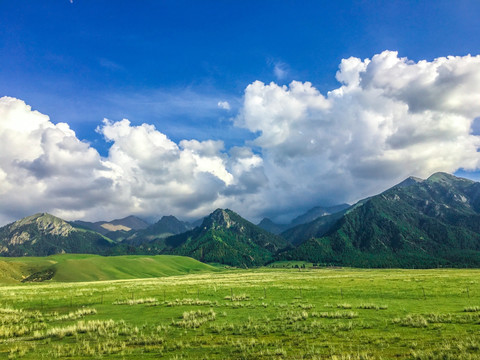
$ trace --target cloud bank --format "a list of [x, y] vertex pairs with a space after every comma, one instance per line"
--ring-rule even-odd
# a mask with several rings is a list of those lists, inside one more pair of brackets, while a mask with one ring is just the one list
[[47, 211], [66, 218], [104, 219], [131, 214], [157, 217], [168, 213], [189, 218], [202, 216], [218, 207], [229, 207], [252, 219], [262, 215], [291, 214], [314, 205], [356, 200], [380, 191], [411, 175], [425, 177], [436, 171], [475, 170], [480, 168], [480, 137], [473, 132], [475, 119], [480, 116], [480, 56], [448, 57], [416, 62], [398, 56], [396, 52], [386, 51], [369, 59], [348, 58], [341, 61], [336, 77], [341, 86], [323, 95], [309, 82], [293, 82], [287, 87], [255, 81], [246, 88], [242, 107], [234, 120], [235, 125], [255, 133], [255, 139], [239, 147], [226, 148], [222, 141], [198, 141], [193, 139], [174, 142], [152, 125], [133, 126], [128, 120], [114, 121], [105, 120], [97, 129], [111, 145], [108, 156], [103, 157], [88, 143], [78, 139], [66, 123], [53, 124], [47, 116], [33, 110], [21, 100], [5, 97], [0, 99], [0, 223], [41, 211]]

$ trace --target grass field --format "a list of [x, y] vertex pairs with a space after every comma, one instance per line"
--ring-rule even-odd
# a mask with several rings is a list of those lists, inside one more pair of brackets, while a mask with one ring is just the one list
[[48, 359], [52, 358], [185, 359], [388, 359], [396, 358], [427, 359], [480, 359], [480, 270], [387, 270], [262, 268], [253, 270], [232, 270], [148, 279], [66, 283], [54, 282], [0, 286], [0, 358]]

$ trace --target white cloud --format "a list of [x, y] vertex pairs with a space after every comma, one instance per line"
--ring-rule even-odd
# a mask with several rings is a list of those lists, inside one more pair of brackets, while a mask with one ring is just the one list
[[369, 59], [348, 58], [342, 61], [336, 77], [343, 85], [323, 96], [309, 83], [292, 82], [288, 87], [256, 81], [246, 88], [242, 111], [235, 121], [237, 125], [259, 133], [253, 144], [261, 147], [264, 165], [270, 186], [261, 198], [264, 203], [272, 204], [271, 209], [286, 207], [292, 202], [317, 203], [323, 201], [352, 201], [384, 189], [410, 175], [427, 176], [436, 171], [453, 172], [459, 168], [478, 169], [480, 164], [479, 148], [480, 138], [471, 133], [473, 121], [480, 113], [480, 56], [450, 57], [415, 63], [405, 58], [399, 58], [396, 52], [386, 51]]
[[[351, 58], [342, 60], [336, 76], [342, 86], [322, 95], [311, 83], [293, 82], [287, 87], [255, 81], [246, 88], [240, 112], [235, 119], [235, 125], [255, 133], [255, 139], [239, 147], [226, 148], [222, 141], [190, 139], [174, 142], [152, 125], [144, 124], [135, 127], [126, 119], [115, 122], [107, 120], [97, 129], [111, 145], [107, 157], [103, 157], [89, 144], [79, 140], [66, 123], [53, 124], [48, 117], [32, 109], [21, 100], [5, 97], [0, 99], [0, 223], [41, 211], [49, 211], [66, 218], [106, 219], [133, 214], [156, 217], [170, 213], [191, 218], [202, 216], [218, 207], [229, 207], [252, 219], [265, 213], [278, 214], [327, 202], [353, 201], [382, 190], [410, 175], [425, 177], [436, 171], [453, 172], [460, 168], [474, 170], [480, 168], [480, 137], [474, 133], [474, 120], [480, 116], [480, 56], [450, 57], [427, 61], [413, 62], [393, 52], [386, 51], [366, 60]], [[226, 107], [227, 102], [218, 102], [219, 107]]]
[[0, 179], [2, 183], [0, 190], [0, 221], [5, 222], [39, 211], [48, 211], [68, 219], [81, 218], [102, 219], [133, 214], [148, 216], [158, 216], [171, 213], [188, 217], [199, 217], [258, 187], [248, 176], [252, 171], [262, 174], [262, 159], [247, 150], [231, 150], [231, 155], [225, 152], [223, 141], [213, 141], [181, 140], [178, 145], [148, 123], [133, 127], [127, 119], [116, 122], [106, 121], [97, 129], [111, 145], [108, 156], [104, 159], [87, 143], [78, 140], [74, 132], [65, 123], [53, 124], [47, 116], [33, 110], [21, 100], [5, 97], [0, 99], [0, 141], [2, 148], [0, 155]]
[[282, 62], [278, 62], [274, 64], [274, 68], [273, 71], [275, 76], [278, 80], [282, 80], [286, 78], [288, 74], [288, 68], [286, 64]]
[[112, 145], [104, 164], [111, 169], [112, 181], [120, 192], [125, 194], [125, 202], [129, 203], [130, 212], [142, 214], [178, 214], [189, 217], [203, 216], [217, 207], [225, 206], [233, 200], [231, 195], [225, 195], [236, 189], [243, 189], [236, 196], [249, 192], [252, 186], [259, 186], [244, 183], [243, 177], [253, 170], [262, 172], [262, 159], [252, 153], [235, 154], [229, 155], [224, 152], [224, 144], [220, 141], [181, 140], [178, 145], [150, 125], [132, 126], [127, 119], [116, 123], [105, 120], [104, 125], [98, 129]]
[[111, 195], [109, 191], [103, 191], [97, 186], [108, 184], [108, 179], [102, 177], [103, 166], [98, 152], [87, 144], [77, 139], [74, 133], [66, 123], [52, 124], [48, 117], [33, 110], [22, 101], [13, 98], [3, 97], [0, 101], [0, 172], [2, 179], [2, 185], [0, 191], [0, 218], [6, 221], [31, 213], [45, 210], [56, 211], [57, 213], [74, 212], [82, 208], [90, 208], [93, 199], [99, 207], [108, 202]]
[[228, 101], [219, 101], [217, 105], [218, 105], [219, 108], [226, 110], [230, 110], [231, 108], [231, 107]]

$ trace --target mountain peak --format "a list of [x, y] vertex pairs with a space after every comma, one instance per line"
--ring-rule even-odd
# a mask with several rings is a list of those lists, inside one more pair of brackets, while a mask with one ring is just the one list
[[275, 223], [269, 218], [263, 218], [257, 226], [259, 226], [263, 228], [263, 226], [268, 226], [275, 225]]
[[278, 224], [274, 222], [270, 219], [269, 218], [265, 218], [261, 220], [261, 222], [256, 226], [258, 226], [265, 230], [277, 235], [284, 231], [288, 228], [288, 225], [284, 224]]
[[99, 234], [92, 231], [78, 230], [69, 223], [62, 219], [47, 213], [37, 213], [0, 228], [0, 254], [3, 256], [44, 256], [61, 253], [104, 253], [111, 248], [112, 244], [108, 239], [104, 238]]
[[[283, 236], [294, 244], [301, 244], [287, 258], [313, 261], [334, 262], [341, 265], [392, 267], [418, 266], [427, 267], [441, 264], [451, 266], [465, 265], [476, 266], [480, 261], [480, 229], [478, 225], [480, 220], [480, 183], [458, 177], [439, 171], [423, 181], [412, 177], [378, 195], [362, 200], [360, 206], [355, 206], [335, 222], [322, 229], [322, 224], [318, 222], [308, 224], [296, 232], [283, 233]], [[317, 241], [308, 241], [313, 236]]]
[[429, 177], [428, 176], [427, 181], [433, 182], [448, 181], [459, 179], [454, 176], [450, 174], [443, 172], [436, 172]]
[[159, 219], [159, 223], [161, 221], [179, 221], [175, 216], [171, 215], [165, 215], [163, 216], [162, 216], [160, 220]]
[[431, 184], [453, 185], [456, 184], [460, 186], [467, 186], [475, 183], [475, 181], [464, 178], [457, 177], [451, 174], [450, 174], [443, 172], [437, 172], [428, 177], [426, 181]]
[[188, 223], [181, 221], [172, 215], [167, 215], [169, 216], [164, 216], [156, 223], [149, 228], [156, 229], [157, 231], [161, 230], [167, 233], [177, 234], [188, 230], [191, 227]]
[[170, 237], [165, 240], [166, 253], [190, 256], [199, 260], [209, 262], [218, 262], [234, 266], [246, 267], [263, 264], [272, 260], [277, 252], [287, 246], [285, 240], [260, 228], [229, 209], [217, 209], [205, 218], [201, 226], [195, 228], [188, 232]]
[[222, 209], [218, 208], [212, 213], [204, 219], [202, 226], [207, 227], [222, 227], [229, 228], [235, 224], [235, 220], [232, 220], [232, 215], [236, 213], [228, 209]]
[[134, 215], [131, 215], [121, 219], [117, 219], [107, 222], [103, 222], [106, 223], [111, 224], [116, 226], [119, 225], [129, 228], [128, 229], [127, 231], [131, 229], [138, 230], [147, 228], [149, 225], [148, 223]]
[[12, 224], [12, 230], [19, 228], [26, 225], [35, 225], [37, 229], [46, 234], [66, 236], [74, 230], [72, 226], [65, 221], [57, 217], [47, 213], [38, 213], [33, 215], [26, 217]]
[[420, 178], [412, 176], [410, 176], [398, 184], [393, 187], [404, 187], [409, 186], [423, 182], [424, 180]]

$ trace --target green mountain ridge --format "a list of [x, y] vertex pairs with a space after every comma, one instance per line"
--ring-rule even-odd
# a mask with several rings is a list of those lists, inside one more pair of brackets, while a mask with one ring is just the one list
[[424, 180], [410, 178], [378, 195], [365, 199], [346, 211], [340, 218], [317, 233], [318, 219], [303, 226], [292, 239], [300, 244], [298, 247], [282, 254], [281, 258], [303, 260], [340, 265], [364, 267], [424, 267], [447, 266], [480, 266], [480, 183], [460, 178], [444, 173], [437, 173]]
[[182, 234], [172, 236], [164, 240], [164, 247], [162, 253], [190, 256], [204, 262], [216, 262], [234, 266], [247, 267], [262, 265], [273, 260], [275, 254], [280, 250], [288, 246], [285, 240], [264, 230], [248, 221], [229, 209], [218, 209], [204, 219], [201, 226]]

